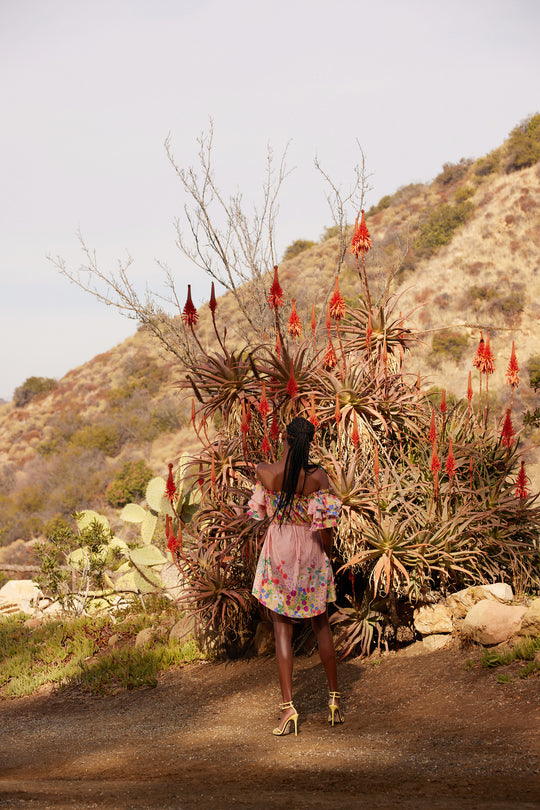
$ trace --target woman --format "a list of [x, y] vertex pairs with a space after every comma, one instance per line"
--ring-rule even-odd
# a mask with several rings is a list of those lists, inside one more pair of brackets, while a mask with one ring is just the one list
[[271, 523], [264, 540], [256, 571], [253, 592], [257, 599], [271, 611], [275, 640], [279, 678], [283, 701], [280, 724], [272, 733], [280, 736], [292, 731], [292, 723], [296, 736], [298, 715], [292, 701], [292, 638], [294, 618], [310, 618], [317, 639], [319, 652], [329, 686], [329, 723], [344, 722], [339, 699], [335, 650], [327, 613], [327, 603], [335, 600], [335, 590], [331, 564], [332, 529], [337, 523], [341, 506], [339, 500], [329, 493], [328, 476], [323, 469], [309, 462], [309, 448], [314, 435], [313, 425], [303, 417], [295, 417], [287, 427], [283, 437], [284, 452], [281, 460], [274, 464], [262, 463], [256, 467], [257, 484], [249, 504], [250, 515], [259, 519], [271, 517]]

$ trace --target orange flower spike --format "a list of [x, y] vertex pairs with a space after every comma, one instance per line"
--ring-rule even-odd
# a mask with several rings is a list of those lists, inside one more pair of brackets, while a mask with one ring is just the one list
[[509, 449], [513, 445], [515, 432], [513, 426], [511, 418], [511, 413], [510, 409], [507, 409], [505, 419], [502, 430], [501, 437], [501, 443]]
[[286, 390], [291, 399], [293, 399], [297, 396], [298, 392], [298, 386], [295, 379], [294, 372], [293, 363], [291, 359], [290, 374]]
[[494, 374], [494, 358], [490, 348], [490, 336], [488, 332], [487, 340], [485, 344], [481, 370], [487, 375]]
[[262, 393], [260, 402], [258, 406], [259, 413], [260, 413], [265, 422], [267, 417], [270, 412], [270, 408], [267, 400], [266, 393], [266, 381], [263, 381], [262, 386]]
[[446, 390], [443, 390], [442, 393], [441, 399], [440, 410], [442, 414], [446, 414], [447, 410], [446, 395]]
[[335, 280], [335, 288], [333, 296], [330, 300], [328, 309], [331, 317], [337, 321], [339, 321], [343, 316], [345, 312], [345, 302], [339, 291], [338, 278], [336, 275]]
[[452, 479], [455, 474], [456, 467], [452, 447], [452, 440], [450, 437], [449, 442], [449, 446], [448, 455], [445, 467], [447, 473], [449, 478]]
[[274, 279], [270, 291], [268, 300], [271, 308], [273, 310], [277, 313], [279, 307], [283, 306], [283, 291], [279, 282], [278, 273], [278, 268], [277, 264], [274, 268]]
[[437, 436], [435, 421], [435, 412], [432, 407], [431, 422], [429, 434], [429, 440], [432, 445], [435, 443]]
[[242, 399], [241, 409], [242, 417], [241, 426], [241, 431], [243, 434], [247, 434], [249, 430], [249, 424], [246, 411], [245, 403]]
[[431, 470], [434, 476], [438, 473], [441, 467], [439, 459], [437, 454], [436, 443], [433, 444], [433, 449], [431, 461]]
[[182, 318], [185, 324], [191, 327], [195, 325], [198, 319], [198, 314], [196, 309], [192, 301], [191, 292], [191, 284], [188, 284], [188, 291], [186, 303], [183, 310], [182, 314]]
[[472, 396], [473, 398], [472, 379], [472, 374], [469, 370], [468, 381], [467, 394], [467, 398], [469, 403], [469, 407], [471, 406]]
[[309, 420], [313, 425], [315, 429], [319, 426], [319, 421], [316, 414], [315, 407], [315, 399], [313, 394], [311, 394], [311, 398], [310, 411]]
[[301, 321], [296, 311], [295, 297], [292, 300], [292, 307], [291, 312], [287, 326], [287, 331], [293, 338], [295, 341], [301, 334], [302, 330], [302, 326]]
[[323, 366], [331, 370], [335, 367], [337, 363], [337, 359], [331, 340], [330, 340], [324, 356], [323, 361]]
[[482, 372], [482, 364], [484, 355], [485, 345], [483, 337], [483, 333], [481, 331], [481, 336], [475, 357], [473, 360], [473, 366]]
[[361, 220], [359, 225], [358, 222], [358, 217], [355, 222], [355, 226], [350, 248], [350, 253], [357, 256], [361, 253], [364, 254], [371, 248], [372, 242], [365, 220], [365, 214], [362, 208], [361, 215]]
[[522, 461], [520, 470], [517, 477], [516, 484], [516, 497], [519, 497], [521, 504], [528, 497], [529, 493], [527, 486], [528, 478], [526, 474], [525, 469], [524, 461]]
[[375, 443], [374, 462], [374, 475], [377, 480], [378, 478], [380, 469], [379, 464], [379, 452], [377, 443]]
[[172, 475], [173, 464], [169, 462], [168, 467], [168, 478], [167, 478], [165, 494], [170, 503], [172, 504], [175, 498], [177, 492], [177, 488], [175, 484], [173, 474]]
[[212, 280], [211, 287], [211, 294], [209, 304], [209, 308], [213, 317], [214, 317], [216, 309], [217, 309], [217, 303], [215, 295], [215, 286], [213, 281]]
[[314, 340], [315, 339], [316, 327], [315, 307], [313, 303], [312, 305], [311, 318], [311, 327]]
[[507, 380], [507, 384], [513, 388], [517, 388], [519, 385], [519, 368], [516, 357], [515, 350], [514, 341], [512, 341], [512, 347], [511, 356], [507, 370], [506, 375]]
[[358, 426], [356, 410], [353, 410], [353, 428], [351, 436], [351, 439], [355, 449], [358, 447], [360, 439], [358, 430]]
[[274, 411], [270, 430], [270, 434], [274, 442], [278, 441], [280, 434], [280, 428], [277, 416], [276, 411]]

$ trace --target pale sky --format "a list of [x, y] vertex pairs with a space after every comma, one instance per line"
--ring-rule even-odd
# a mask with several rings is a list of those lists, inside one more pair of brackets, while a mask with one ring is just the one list
[[0, 0], [0, 77], [2, 120], [0, 128], [0, 398], [11, 399], [14, 388], [30, 376], [59, 377], [134, 333], [136, 325], [68, 283], [45, 257], [62, 255], [74, 271], [84, 261], [76, 236], [79, 228], [105, 270], [129, 254], [134, 258], [133, 273], [141, 285], [160, 286], [156, 257], [174, 269], [180, 291], [191, 281], [197, 305], [208, 298], [210, 282], [190, 265], [175, 246], [174, 218], [181, 215], [184, 197], [162, 145], [169, 132], [177, 161], [185, 167], [196, 162], [198, 136], [214, 119], [216, 178], [226, 195], [241, 189], [247, 202], [259, 200], [268, 143], [278, 156], [290, 140], [288, 165], [296, 167], [282, 190], [277, 228], [279, 253], [296, 238], [317, 240], [331, 220], [323, 184], [313, 165], [315, 154], [342, 187], [347, 187], [362, 144], [373, 186], [366, 208], [406, 183], [431, 181], [445, 163], [483, 155], [500, 144], [519, 121], [540, 109], [540, 3], [536, 0], [376, 0], [276, 0], [265, 4], [243, 0]]

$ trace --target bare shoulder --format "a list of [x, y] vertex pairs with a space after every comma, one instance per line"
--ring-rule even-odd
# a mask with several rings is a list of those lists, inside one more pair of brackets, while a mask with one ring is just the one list
[[327, 474], [325, 470], [321, 467], [319, 467], [314, 474], [316, 477], [315, 479], [317, 483], [319, 489], [329, 489], [329, 479]]
[[277, 465], [263, 462], [258, 464], [255, 469], [255, 473], [258, 480], [268, 489], [272, 489], [276, 471], [275, 468]]

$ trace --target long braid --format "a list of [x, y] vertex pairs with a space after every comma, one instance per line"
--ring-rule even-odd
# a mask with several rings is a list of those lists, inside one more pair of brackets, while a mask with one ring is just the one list
[[311, 422], [302, 417], [295, 417], [286, 428], [287, 439], [289, 444], [289, 449], [285, 464], [282, 487], [276, 509], [276, 513], [279, 517], [280, 526], [290, 514], [301, 470], [307, 472], [317, 466], [309, 463], [309, 454], [310, 444], [314, 434], [314, 428]]

